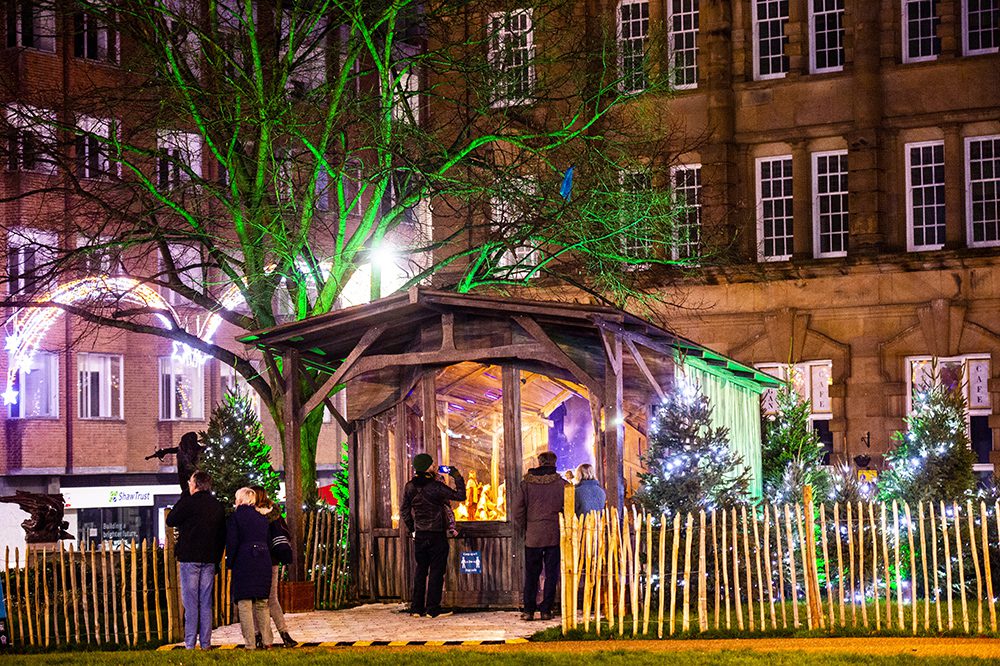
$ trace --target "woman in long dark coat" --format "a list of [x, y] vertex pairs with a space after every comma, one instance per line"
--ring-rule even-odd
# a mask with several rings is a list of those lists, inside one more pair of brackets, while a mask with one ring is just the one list
[[270, 648], [273, 639], [268, 614], [268, 599], [271, 587], [272, 566], [270, 554], [268, 520], [254, 509], [256, 495], [251, 488], [240, 488], [235, 495], [235, 510], [228, 520], [227, 533], [227, 566], [232, 572], [232, 583], [231, 598], [237, 605], [241, 627], [247, 649], [255, 649], [254, 617], [261, 628], [263, 647]]

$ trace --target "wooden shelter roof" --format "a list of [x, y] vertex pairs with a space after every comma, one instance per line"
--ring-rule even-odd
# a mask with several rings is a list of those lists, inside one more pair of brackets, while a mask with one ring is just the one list
[[[780, 380], [720, 354], [636, 316], [612, 307], [565, 302], [529, 300], [416, 288], [364, 304], [262, 330], [240, 338], [240, 342], [280, 354], [296, 349], [303, 363], [333, 375], [341, 374], [340, 379], [379, 369], [378, 357], [386, 360], [418, 355], [413, 350], [437, 347], [454, 349], [454, 360], [439, 351], [437, 365], [465, 360], [497, 362], [509, 350], [511, 358], [526, 359], [517, 348], [550, 337], [556, 354], [571, 356], [563, 359], [588, 372], [604, 364], [608, 333], [619, 336], [631, 350], [632, 375], [661, 375], [655, 366], [659, 359], [672, 364], [675, 356], [725, 379], [757, 391], [780, 385]], [[480, 325], [481, 321], [514, 320], [523, 328], [537, 324], [535, 334], [503, 339]], [[471, 348], [492, 348], [498, 353], [487, 358], [467, 358], [462, 351]], [[345, 372], [346, 364], [356, 364], [361, 355], [367, 356], [360, 369]], [[587, 373], [581, 372], [565, 378], [579, 381]], [[457, 318], [469, 324], [464, 327], [450, 325]], [[419, 359], [408, 359], [406, 365], [419, 366]], [[643, 359], [637, 348], [652, 350]], [[436, 327], [447, 316], [449, 323]]]

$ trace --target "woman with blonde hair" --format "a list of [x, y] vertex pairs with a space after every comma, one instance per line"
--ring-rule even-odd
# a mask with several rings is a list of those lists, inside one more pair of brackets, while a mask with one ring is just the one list
[[261, 627], [263, 636], [261, 647], [269, 648], [273, 642], [267, 610], [267, 600], [270, 593], [272, 572], [270, 552], [269, 527], [267, 519], [255, 510], [256, 494], [251, 488], [245, 487], [235, 491], [235, 510], [228, 520], [226, 540], [226, 552], [227, 568], [232, 571], [232, 585], [231, 596], [237, 605], [241, 628], [247, 650], [257, 647], [254, 629], [255, 621]]
[[596, 478], [593, 464], [585, 463], [578, 466], [576, 473], [577, 484], [575, 490], [575, 512], [580, 516], [590, 512], [604, 510], [606, 503], [606, 493]]
[[[271, 568], [272, 574], [268, 607], [270, 616], [276, 627], [285, 647], [295, 647], [298, 643], [290, 636], [282, 609], [278, 597], [279, 567], [282, 564], [290, 564], [290, 559], [286, 562], [278, 555], [285, 550], [290, 557], [291, 553], [289, 542], [289, 530], [278, 506], [274, 504], [263, 487], [259, 486], [252, 486], [256, 496], [255, 509], [268, 520], [271, 549]], [[261, 635], [261, 628], [258, 624], [255, 638], [259, 644], [262, 640]]]

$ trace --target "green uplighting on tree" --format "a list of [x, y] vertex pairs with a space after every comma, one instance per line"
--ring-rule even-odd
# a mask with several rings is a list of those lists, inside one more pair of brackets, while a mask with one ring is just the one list
[[239, 488], [249, 486], [262, 486], [272, 499], [276, 499], [279, 488], [279, 476], [270, 463], [270, 447], [265, 443], [261, 425], [249, 395], [237, 392], [226, 393], [222, 403], [213, 410], [207, 430], [198, 434], [204, 449], [198, 466], [212, 478], [214, 493], [228, 510], [232, 510], [235, 493]]

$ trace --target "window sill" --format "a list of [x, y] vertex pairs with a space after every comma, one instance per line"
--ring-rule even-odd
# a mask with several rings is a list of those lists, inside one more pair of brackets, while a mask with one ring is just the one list
[[126, 422], [123, 417], [81, 417], [79, 417], [80, 422], [103, 423], [116, 423], [124, 425]]
[[57, 422], [61, 420], [59, 415], [54, 415], [50, 416], [46, 415], [47, 416], [8, 416], [8, 420], [15, 421], [34, 421], [53, 422]]

